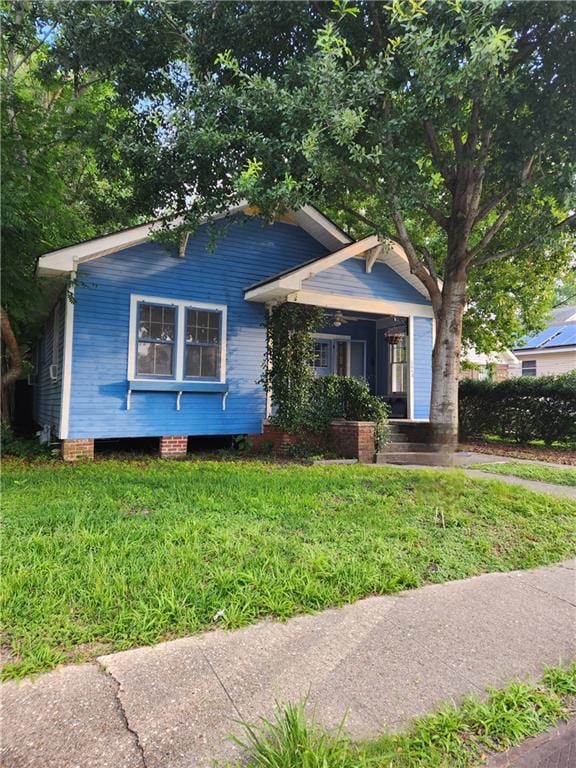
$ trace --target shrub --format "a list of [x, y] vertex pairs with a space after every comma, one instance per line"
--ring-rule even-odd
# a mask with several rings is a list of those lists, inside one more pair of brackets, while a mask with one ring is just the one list
[[523, 443], [541, 439], [547, 446], [556, 441], [576, 442], [576, 372], [558, 376], [536, 377], [519, 377], [496, 383], [481, 381], [464, 380], [460, 384], [459, 404], [460, 408], [460, 432], [462, 437], [481, 437], [485, 435], [493, 435]]
[[38, 458], [42, 457], [49, 458], [53, 453], [48, 445], [41, 445], [38, 441], [30, 438], [16, 437], [8, 425], [1, 425], [1, 451], [3, 455], [26, 459]]
[[367, 381], [336, 375], [317, 378], [312, 384], [310, 398], [304, 417], [306, 430], [317, 433], [327, 431], [332, 421], [339, 418], [357, 421], [369, 421], [376, 423], [376, 444], [377, 448], [385, 442], [387, 437], [387, 422], [389, 410], [387, 405], [377, 396], [371, 393]]

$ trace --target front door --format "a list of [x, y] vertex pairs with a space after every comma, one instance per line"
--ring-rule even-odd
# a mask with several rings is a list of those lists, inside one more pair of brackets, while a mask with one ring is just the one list
[[325, 334], [314, 338], [314, 368], [316, 376], [338, 375], [366, 378], [366, 341], [351, 340], [346, 337], [336, 337]]

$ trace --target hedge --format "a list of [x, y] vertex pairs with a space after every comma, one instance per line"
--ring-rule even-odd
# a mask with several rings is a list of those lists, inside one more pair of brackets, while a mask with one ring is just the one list
[[576, 442], [576, 371], [564, 375], [540, 377], [519, 377], [496, 383], [485, 381], [462, 380], [459, 387], [460, 431], [461, 437], [480, 437], [491, 435], [523, 443], [541, 439], [547, 446], [556, 441]]

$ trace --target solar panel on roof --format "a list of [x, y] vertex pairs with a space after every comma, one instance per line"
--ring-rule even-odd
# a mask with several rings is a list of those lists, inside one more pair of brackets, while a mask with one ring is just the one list
[[518, 349], [548, 348], [572, 345], [576, 345], [576, 325], [571, 325], [567, 326], [553, 326], [533, 336], [527, 336], [523, 338], [524, 344], [518, 346]]

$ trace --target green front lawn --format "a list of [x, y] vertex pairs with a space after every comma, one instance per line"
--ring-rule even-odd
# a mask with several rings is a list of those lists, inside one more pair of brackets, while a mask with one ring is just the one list
[[508, 463], [491, 463], [474, 465], [474, 469], [505, 475], [510, 475], [537, 481], [554, 484], [572, 486], [576, 487], [576, 468], [562, 468], [548, 467], [537, 464], [506, 462]]
[[31, 464], [6, 460], [3, 474], [5, 519], [2, 596], [6, 640], [16, 659], [3, 670], [7, 678], [49, 669], [64, 661], [78, 661], [103, 652], [151, 643], [216, 626], [237, 627], [265, 616], [285, 617], [355, 600], [366, 595], [391, 592], [490, 571], [534, 567], [573, 556], [576, 551], [576, 504], [499, 483], [467, 479], [461, 471], [432, 472], [357, 466], [305, 466], [244, 462], [175, 462], [155, 460], [124, 462], [109, 460], [71, 466], [56, 462]]

